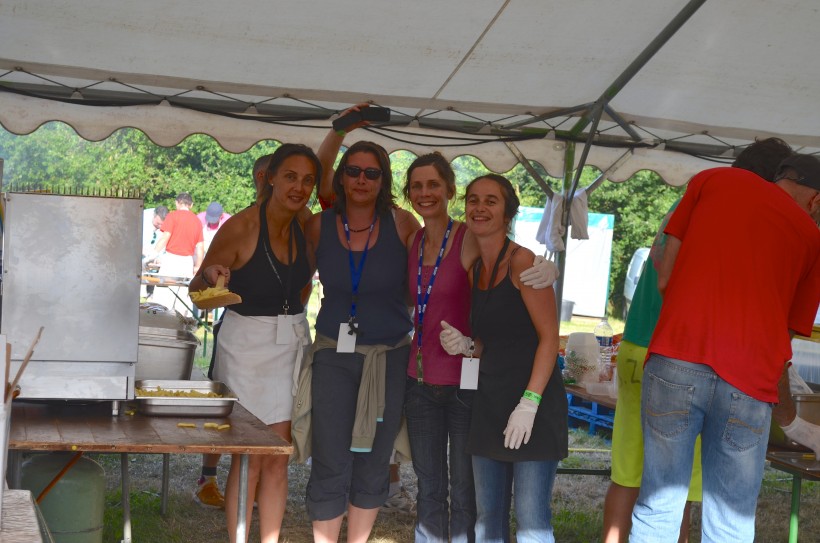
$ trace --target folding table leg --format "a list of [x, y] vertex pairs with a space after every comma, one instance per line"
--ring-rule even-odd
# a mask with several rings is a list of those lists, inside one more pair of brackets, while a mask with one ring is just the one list
[[161, 500], [161, 514], [164, 518], [167, 514], [169, 489], [169, 462], [170, 454], [164, 453], [162, 456], [162, 477]]
[[245, 541], [247, 531], [246, 520], [248, 484], [249, 458], [247, 454], [240, 454], [240, 474], [238, 494], [238, 502], [236, 534], [236, 541], [240, 542]]
[[130, 481], [128, 453], [121, 453], [121, 487], [122, 497], [123, 519], [123, 538], [122, 543], [131, 543], [131, 529], [130, 506]]
[[793, 475], [792, 488], [792, 497], [789, 532], [789, 543], [798, 543], [798, 528], [801, 492], [802, 478], [798, 475]]

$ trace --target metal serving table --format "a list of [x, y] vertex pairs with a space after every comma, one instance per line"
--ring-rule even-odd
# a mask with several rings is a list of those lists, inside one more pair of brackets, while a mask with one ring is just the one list
[[[104, 402], [88, 405], [74, 405], [63, 403], [31, 403], [14, 401], [13, 405], [9, 443], [11, 465], [18, 467], [9, 471], [9, 485], [19, 487], [20, 451], [88, 451], [121, 454], [124, 531], [124, 543], [131, 543], [128, 461], [128, 453], [175, 454], [237, 454], [241, 456], [236, 541], [244, 541], [247, 528], [245, 522], [247, 507], [248, 471], [248, 454], [290, 455], [293, 447], [238, 403], [229, 416], [224, 418], [166, 417], [152, 417], [139, 414], [111, 416], [110, 409]], [[232, 425], [229, 429], [220, 431], [204, 429], [205, 421]], [[167, 489], [167, 460], [163, 466], [163, 496]], [[179, 428], [178, 422], [195, 423], [197, 428]]]

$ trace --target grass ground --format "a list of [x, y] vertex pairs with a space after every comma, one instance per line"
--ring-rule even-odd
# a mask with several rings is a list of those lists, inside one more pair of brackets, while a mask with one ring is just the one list
[[[132, 534], [134, 542], [163, 543], [220, 543], [228, 541], [224, 512], [200, 507], [191, 498], [200, 469], [200, 457], [196, 455], [172, 455], [170, 469], [171, 475], [169, 513], [165, 518], [160, 515], [161, 455], [132, 455], [130, 459], [132, 523]], [[603, 517], [603, 501], [609, 482], [607, 477], [591, 475], [557, 475], [552, 502], [556, 540], [565, 543], [587, 543], [600, 540]], [[792, 477], [767, 467], [758, 504], [756, 542], [775, 543], [788, 541], [788, 525]], [[303, 465], [292, 465], [289, 470], [289, 496], [282, 537], [285, 543], [311, 542], [310, 524], [305, 513], [303, 500], [310, 467]], [[115, 455], [96, 455], [97, 459], [105, 469], [107, 478], [106, 509], [104, 543], [119, 543], [122, 538], [122, 497], [120, 491], [120, 458]], [[591, 436], [581, 429], [570, 431], [570, 447], [585, 452], [574, 452], [561, 463], [563, 467], [603, 468], [609, 464], [609, 442], [605, 436]], [[413, 541], [413, 516], [380, 513], [371, 540], [376, 543], [408, 543]], [[820, 517], [815, 513], [820, 505], [820, 483], [803, 483], [800, 541], [820, 541]], [[600, 319], [575, 316], [570, 323], [561, 323], [561, 334], [591, 331]], [[406, 464], [401, 467], [402, 480], [411, 495], [415, 495], [416, 487], [412, 465]], [[202, 369], [207, 368], [213, 341], [209, 336], [206, 349], [197, 350], [196, 367]], [[691, 542], [700, 542], [699, 507], [695, 509]], [[308, 310], [310, 320], [315, 318], [319, 294], [315, 288]], [[223, 485], [231, 460], [223, 457], [219, 466], [220, 480]], [[259, 541], [255, 517], [250, 532], [250, 541]], [[609, 319], [616, 334], [623, 330], [623, 321]]]
[[[168, 516], [163, 518], [160, 513], [161, 455], [132, 455], [130, 459], [132, 522], [132, 534], [134, 542], [161, 543], [222, 543], [228, 541], [224, 512], [200, 507], [190, 498], [199, 472], [199, 455], [171, 455], [171, 486]], [[603, 502], [609, 480], [603, 476], [557, 475], [552, 502], [556, 540], [565, 543], [588, 543], [600, 540]], [[764, 543], [788, 542], [788, 527], [792, 477], [767, 467], [757, 509], [757, 541]], [[305, 543], [312, 540], [303, 502], [309, 467], [304, 465], [292, 465], [289, 470], [289, 497], [283, 528], [282, 541], [286, 543]], [[104, 543], [118, 543], [122, 537], [121, 495], [119, 488], [120, 458], [116, 455], [97, 455], [97, 459], [105, 469], [107, 478], [106, 511], [104, 535]], [[589, 436], [584, 429], [570, 431], [571, 448], [600, 452], [573, 452], [561, 466], [597, 468], [606, 467], [609, 462], [609, 443], [603, 436]], [[376, 543], [409, 543], [413, 541], [413, 516], [381, 513], [378, 518], [371, 540]], [[820, 503], [820, 483], [803, 483], [800, 529], [800, 541], [820, 541], [820, 517], [816, 513]], [[402, 480], [411, 495], [416, 495], [415, 477], [410, 464], [401, 466]], [[699, 508], [695, 514], [691, 542], [700, 542]], [[230, 460], [224, 457], [219, 466], [220, 481], [224, 483]], [[255, 514], [249, 541], [258, 541]]]

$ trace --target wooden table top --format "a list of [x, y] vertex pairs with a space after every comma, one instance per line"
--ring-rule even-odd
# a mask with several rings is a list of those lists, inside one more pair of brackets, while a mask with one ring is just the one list
[[564, 385], [566, 392], [573, 395], [586, 400], [597, 403], [602, 406], [615, 409], [617, 400], [607, 395], [595, 395], [588, 393], [584, 387], [577, 385]]
[[794, 475], [798, 475], [806, 480], [815, 481], [820, 481], [820, 461], [817, 461], [815, 455], [808, 450], [802, 451], [770, 444], [767, 450], [767, 454], [766, 458], [770, 463], [772, 467]]
[[[292, 454], [291, 446], [237, 402], [229, 416], [224, 418], [196, 418], [192, 417], [129, 415], [124, 413], [131, 409], [121, 409], [121, 415], [112, 416], [110, 401], [83, 405], [69, 404], [65, 402], [43, 403], [13, 401], [9, 442], [9, 449], [52, 451], [76, 451], [150, 453]], [[206, 422], [231, 425], [229, 429], [220, 430], [203, 428]], [[178, 423], [196, 424], [195, 428], [177, 427]]]

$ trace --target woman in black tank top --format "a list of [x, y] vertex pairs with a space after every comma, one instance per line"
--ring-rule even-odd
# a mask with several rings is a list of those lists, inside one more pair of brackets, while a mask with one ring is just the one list
[[[275, 153], [259, 159], [254, 167], [254, 177], [264, 179], [256, 204], [231, 217], [218, 231], [204, 259], [200, 273], [190, 283], [191, 291], [201, 290], [214, 285], [220, 276], [225, 278], [225, 286], [242, 296], [242, 303], [227, 307], [216, 343], [215, 378], [224, 381], [235, 392], [246, 408], [286, 441], [290, 441], [293, 373], [304, 349], [310, 340], [304, 309], [313, 270], [309, 260], [303, 234], [305, 216], [311, 215], [305, 206], [322, 171], [320, 162], [311, 149], [303, 145], [283, 144]], [[252, 456], [249, 466], [247, 504], [257, 503], [262, 541], [278, 541], [287, 498], [287, 456]], [[238, 512], [239, 457], [234, 455], [226, 487], [225, 508], [231, 542], [235, 542]], [[252, 509], [246, 511], [245, 527], [250, 525]], [[257, 494], [256, 489], [265, 487], [267, 491]]]
[[550, 506], [552, 487], [559, 460], [567, 456], [567, 400], [557, 363], [558, 327], [553, 289], [536, 290], [526, 286], [517, 278], [532, 260], [532, 253], [507, 238], [509, 225], [518, 210], [518, 199], [510, 182], [502, 176], [491, 174], [476, 179], [468, 185], [465, 208], [467, 226], [478, 241], [480, 257], [471, 271], [471, 325], [480, 358], [478, 386], [474, 399], [467, 452], [472, 455], [477, 505], [476, 540], [509, 540], [510, 495], [514, 495], [517, 531], [527, 534], [527, 541], [553, 541]]

